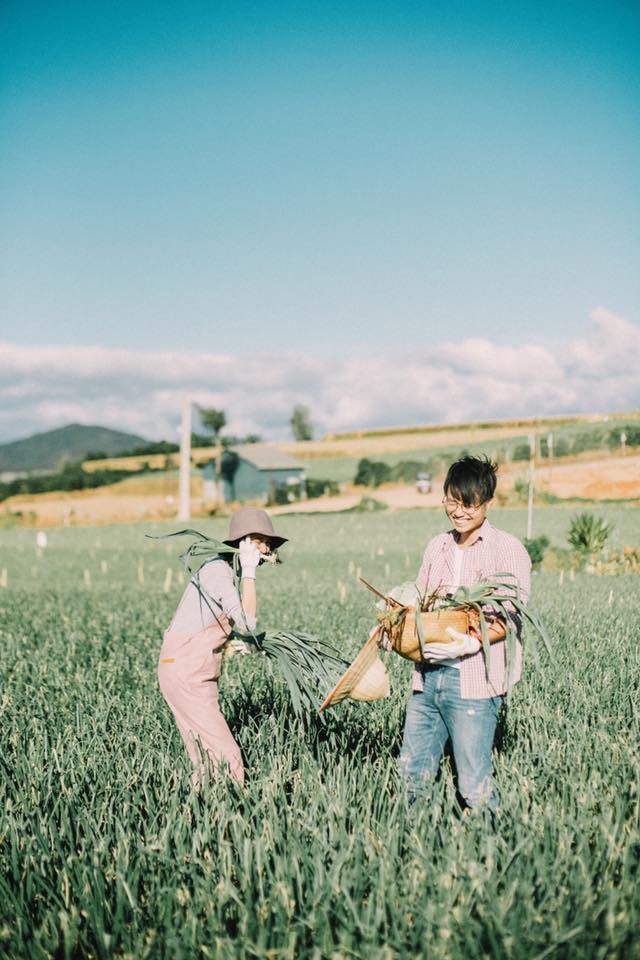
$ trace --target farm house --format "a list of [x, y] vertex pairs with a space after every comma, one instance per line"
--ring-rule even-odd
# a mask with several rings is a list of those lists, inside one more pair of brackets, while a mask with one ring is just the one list
[[[305, 495], [305, 475], [303, 462], [282, 452], [279, 448], [268, 444], [246, 444], [235, 446], [224, 451], [221, 458], [221, 471], [223, 479], [223, 492], [225, 501], [265, 501], [273, 499], [278, 489], [289, 488], [291, 493], [290, 500]], [[203, 469], [203, 480], [207, 487], [215, 483], [215, 461], [211, 460]]]

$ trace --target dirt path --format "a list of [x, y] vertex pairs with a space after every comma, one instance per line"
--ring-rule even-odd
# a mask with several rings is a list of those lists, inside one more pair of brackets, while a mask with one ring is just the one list
[[[563, 499], [574, 497], [597, 500], [616, 499], [640, 499], [640, 456], [612, 457], [588, 461], [576, 461], [537, 468], [535, 475], [535, 488], [552, 494]], [[413, 486], [384, 486], [375, 490], [354, 489], [347, 493], [334, 497], [320, 498], [277, 508], [269, 512], [276, 513], [303, 512], [318, 512], [349, 509], [357, 505], [364, 494], [368, 494], [385, 503], [392, 509], [404, 509], [439, 505], [442, 497], [442, 477], [435, 478], [433, 491], [428, 494], [419, 494]], [[516, 479], [526, 479], [528, 475], [528, 463], [519, 461], [500, 468], [501, 486], [504, 491], [512, 489]]]

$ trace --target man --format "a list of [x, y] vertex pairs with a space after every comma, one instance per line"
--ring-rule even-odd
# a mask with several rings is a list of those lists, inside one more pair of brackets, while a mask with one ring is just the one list
[[[460, 793], [469, 809], [487, 805], [493, 815], [500, 801], [492, 781], [491, 755], [498, 714], [507, 686], [505, 622], [496, 617], [488, 628], [491, 647], [490, 670], [486, 669], [479, 633], [462, 634], [449, 627], [452, 643], [429, 644], [425, 649], [425, 661], [416, 666], [406, 717], [399, 767], [400, 776], [407, 782], [410, 800], [414, 800], [435, 777], [446, 742], [451, 740]], [[417, 582], [421, 593], [452, 593], [460, 586], [468, 586], [497, 575], [509, 574], [518, 585], [522, 599], [526, 601], [529, 592], [531, 563], [526, 550], [517, 538], [492, 526], [486, 518], [495, 493], [497, 466], [485, 458], [464, 457], [451, 465], [445, 480], [443, 504], [453, 529], [432, 539], [425, 550]], [[513, 682], [520, 680], [522, 651], [518, 640]]]

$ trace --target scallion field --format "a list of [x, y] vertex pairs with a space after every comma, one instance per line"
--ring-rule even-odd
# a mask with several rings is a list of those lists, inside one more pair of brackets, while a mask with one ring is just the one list
[[[244, 790], [221, 778], [194, 795], [186, 752], [155, 681], [161, 638], [183, 590], [178, 554], [188, 541], [150, 541], [143, 536], [178, 529], [178, 524], [51, 530], [46, 548], [37, 550], [35, 530], [0, 531], [1, 786], [0, 821], [0, 956], [14, 958], [328, 958], [554, 958], [640, 958], [640, 706], [640, 579], [637, 575], [603, 576], [541, 572], [534, 577], [532, 603], [552, 634], [553, 656], [531, 660], [499, 727], [494, 766], [503, 806], [495, 833], [482, 816], [460, 816], [448, 758], [432, 791], [418, 808], [407, 810], [395, 773], [412, 665], [391, 657], [392, 697], [374, 704], [344, 703], [301, 724], [291, 712], [286, 689], [261, 656], [233, 658], [220, 681], [224, 712], [243, 752], [249, 780]], [[266, 629], [303, 630], [334, 642], [351, 659], [375, 621], [374, 599], [356, 580], [358, 572], [382, 589], [415, 576], [425, 543], [447, 523], [440, 511], [277, 517], [276, 528], [291, 539], [280, 567], [259, 569], [259, 624]], [[615, 525], [612, 544], [640, 543], [640, 510], [611, 505], [596, 511]], [[564, 547], [572, 510], [552, 507], [536, 510], [535, 532]], [[491, 521], [523, 538], [527, 516], [521, 510], [493, 510]], [[214, 537], [226, 534], [226, 520], [201, 520], [191, 524]]]

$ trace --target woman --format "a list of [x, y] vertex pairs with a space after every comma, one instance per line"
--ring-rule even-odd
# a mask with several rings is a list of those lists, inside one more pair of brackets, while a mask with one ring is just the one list
[[265, 557], [287, 540], [276, 535], [271, 520], [264, 510], [243, 507], [232, 516], [226, 545], [239, 548], [241, 576], [240, 594], [233, 571], [233, 554], [220, 554], [204, 564], [188, 584], [172, 621], [164, 636], [158, 669], [159, 684], [163, 695], [172, 711], [194, 767], [194, 786], [199, 786], [199, 768], [206, 764], [216, 769], [226, 763], [231, 775], [240, 783], [244, 783], [244, 771], [241, 753], [220, 710], [218, 684], [224, 645], [249, 651], [241, 641], [229, 640], [233, 627], [240, 633], [255, 630], [257, 605], [256, 569]]

